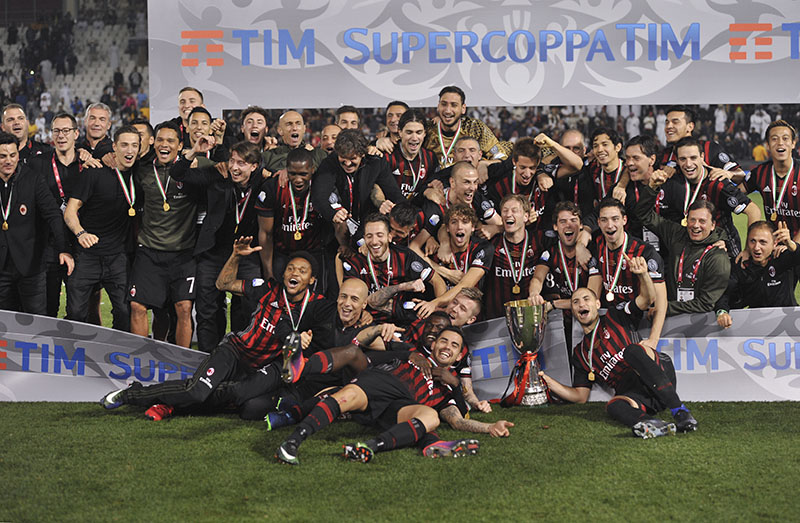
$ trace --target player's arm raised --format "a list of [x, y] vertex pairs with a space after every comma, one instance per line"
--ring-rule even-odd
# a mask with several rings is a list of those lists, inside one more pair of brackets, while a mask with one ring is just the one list
[[216, 288], [220, 291], [226, 291], [239, 295], [243, 295], [243, 280], [236, 279], [240, 258], [261, 250], [261, 246], [251, 247], [250, 244], [253, 240], [253, 236], [239, 237], [234, 241], [233, 248], [231, 255], [221, 270], [215, 283]]

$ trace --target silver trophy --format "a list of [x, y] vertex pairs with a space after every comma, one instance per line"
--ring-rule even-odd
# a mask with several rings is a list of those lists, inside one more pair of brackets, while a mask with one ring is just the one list
[[543, 342], [547, 318], [543, 305], [532, 305], [526, 300], [518, 300], [505, 303], [506, 322], [513, 345], [521, 353], [520, 362], [529, 365], [529, 377], [520, 404], [527, 406], [539, 406], [546, 405], [548, 401], [547, 388], [539, 376], [540, 366], [538, 361], [537, 354]]

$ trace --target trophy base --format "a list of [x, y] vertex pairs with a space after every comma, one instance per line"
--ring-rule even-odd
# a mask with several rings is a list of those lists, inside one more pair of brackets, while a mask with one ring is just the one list
[[548, 405], [548, 400], [546, 392], [544, 389], [539, 390], [527, 388], [520, 402], [520, 405], [530, 407], [544, 407]]

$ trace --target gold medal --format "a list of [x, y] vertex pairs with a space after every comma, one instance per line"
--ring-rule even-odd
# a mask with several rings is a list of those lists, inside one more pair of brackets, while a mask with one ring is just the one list
[[681, 221], [681, 225], [684, 227], [686, 227], [688, 225], [688, 221], [686, 217], [684, 217]]
[[163, 210], [166, 212], [170, 210], [170, 204], [165, 201], [163, 204]]
[[515, 294], [519, 294], [521, 290], [519, 286], [520, 285], [515, 284], [512, 288], [512, 293]]
[[593, 371], [591, 371], [588, 373], [588, 377], [589, 381], [595, 381], [595, 375]]
[[131, 217], [134, 217], [136, 214], [136, 212], [134, 208], [132, 207], [130, 207], [128, 211], [128, 215]]
[[606, 294], [606, 299], [608, 302], [612, 302], [614, 299], [614, 293], [610, 291]]
[[2, 224], [2, 230], [6, 231], [9, 228], [8, 225], [7, 221], [4, 221]]
[[778, 213], [774, 212], [770, 215], [770, 220], [774, 222], [777, 221], [777, 214]]
[[302, 234], [300, 231], [296, 231], [294, 234], [294, 240], [297, 241], [301, 240], [302, 236]]

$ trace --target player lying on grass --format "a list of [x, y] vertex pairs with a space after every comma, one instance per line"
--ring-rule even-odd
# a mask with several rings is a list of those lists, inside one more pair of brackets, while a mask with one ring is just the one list
[[344, 456], [349, 460], [369, 462], [375, 453], [422, 444], [424, 455], [433, 457], [449, 455], [455, 457], [477, 453], [478, 440], [465, 439], [452, 442], [441, 442], [433, 432], [438, 426], [441, 418], [457, 430], [488, 433], [495, 437], [508, 436], [513, 423], [503, 420], [491, 424], [465, 419], [458, 405], [464, 410], [463, 398], [459, 397], [458, 379], [447, 370], [461, 355], [463, 336], [460, 328], [449, 326], [442, 329], [433, 344], [431, 377], [426, 377], [421, 368], [407, 361], [400, 361], [375, 367], [362, 372], [349, 384], [319, 402], [286, 440], [277, 448], [276, 458], [284, 463], [298, 464], [298, 448], [307, 438], [330, 424], [343, 413], [352, 412], [354, 419], [364, 424], [376, 425], [384, 431], [375, 438], [367, 441], [344, 445]]
[[[697, 430], [697, 422], [678, 397], [675, 386], [676, 379], [674, 367], [669, 357], [633, 341], [632, 335], [644, 312], [652, 301], [655, 291], [645, 259], [641, 257], [625, 258], [628, 267], [639, 279], [640, 293], [634, 300], [609, 308], [605, 315], [599, 316], [601, 301], [589, 288], [579, 288], [573, 294], [571, 300], [573, 317], [582, 325], [584, 337], [573, 349], [572, 359], [574, 371], [572, 387], [566, 386], [541, 372], [551, 391], [567, 401], [583, 404], [588, 400], [593, 383], [598, 380], [613, 388], [616, 394], [606, 405], [606, 410], [611, 417], [632, 428], [634, 435], [647, 438]], [[671, 410], [675, 423], [668, 423], [652, 416], [667, 407]]]

